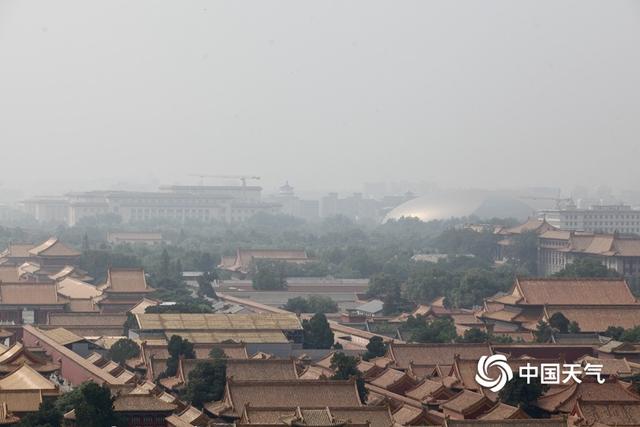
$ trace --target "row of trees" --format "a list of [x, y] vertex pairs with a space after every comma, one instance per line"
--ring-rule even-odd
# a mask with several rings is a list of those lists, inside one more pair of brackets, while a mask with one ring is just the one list
[[38, 411], [34, 413], [28, 414], [21, 418], [19, 427], [61, 427], [63, 423], [63, 415], [74, 409], [76, 425], [86, 427], [121, 426], [127, 423], [114, 410], [114, 400], [108, 387], [98, 385], [92, 382], [85, 382], [71, 392], [63, 394], [54, 401], [46, 400], [42, 402]]

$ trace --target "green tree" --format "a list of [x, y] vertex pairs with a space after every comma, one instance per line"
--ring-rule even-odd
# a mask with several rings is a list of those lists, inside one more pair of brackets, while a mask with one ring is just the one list
[[197, 277], [196, 280], [198, 284], [198, 293], [203, 296], [217, 299], [217, 296], [213, 286], [213, 282], [217, 279], [217, 274], [214, 272], [206, 272]]
[[553, 333], [553, 329], [548, 323], [543, 320], [540, 320], [537, 325], [536, 330], [534, 334], [537, 343], [546, 343], [551, 342], [552, 337]]
[[636, 326], [636, 327], [624, 330], [625, 331], [620, 334], [619, 340], [625, 342], [639, 342], [640, 340], [640, 326]]
[[166, 248], [164, 248], [161, 254], [158, 272], [159, 279], [169, 279], [171, 276], [171, 259], [168, 252]]
[[34, 413], [30, 413], [22, 417], [18, 425], [20, 427], [60, 427], [62, 420], [62, 414], [56, 407], [53, 400], [44, 400], [40, 405], [38, 411]]
[[367, 292], [367, 296], [370, 298], [378, 298], [382, 297], [386, 295], [396, 286], [400, 284], [394, 277], [388, 274], [384, 273], [378, 273], [369, 278], [369, 286]]
[[226, 359], [228, 358], [223, 349], [222, 349], [218, 347], [213, 347], [210, 351], [208, 356], [212, 359]]
[[581, 329], [577, 321], [571, 321], [568, 328], [568, 332], [573, 333], [580, 333], [581, 331]]
[[183, 397], [197, 407], [201, 409], [204, 403], [214, 401], [221, 400], [224, 393], [226, 381], [226, 358], [214, 358], [213, 360], [198, 362], [193, 370], [189, 373], [187, 385]]
[[512, 259], [519, 268], [523, 269], [531, 275], [536, 274], [537, 270], [538, 235], [533, 231], [528, 231], [516, 236], [513, 240], [512, 255]]
[[63, 395], [56, 400], [55, 405], [59, 413], [63, 414], [73, 409], [75, 410], [76, 420], [76, 425], [86, 427], [120, 426], [125, 425], [122, 419], [115, 413], [113, 405], [114, 400], [108, 387], [99, 385], [93, 382], [85, 382], [72, 391]]
[[129, 332], [131, 329], [135, 329], [139, 328], [136, 318], [132, 313], [127, 313], [127, 317], [124, 324], [123, 325], [123, 332], [124, 336], [129, 336]]
[[338, 304], [329, 297], [322, 295], [310, 295], [308, 298], [310, 312], [317, 313], [333, 313], [338, 312]]
[[451, 318], [437, 318], [427, 322], [421, 315], [414, 319], [409, 318], [405, 327], [408, 331], [412, 341], [422, 343], [444, 343], [453, 342], [457, 336], [455, 325]]
[[328, 321], [323, 313], [317, 313], [309, 320], [306, 319], [302, 322], [304, 338], [304, 348], [311, 349], [330, 349], [334, 343], [334, 335], [330, 328]]
[[308, 301], [303, 297], [293, 297], [295, 298], [288, 299], [287, 303], [283, 307], [284, 309], [295, 313], [310, 313], [309, 305]]
[[341, 352], [336, 352], [332, 357], [330, 363], [330, 368], [335, 372], [331, 379], [342, 380], [347, 380], [353, 378], [355, 378], [358, 389], [358, 393], [362, 403], [366, 402], [368, 391], [365, 387], [361, 372], [357, 369], [358, 359], [352, 356], [348, 356]]
[[172, 335], [168, 344], [168, 351], [170, 356], [167, 360], [167, 366], [163, 376], [171, 377], [176, 375], [180, 358], [194, 359], [196, 357], [193, 345], [192, 343], [178, 335]]
[[465, 330], [462, 337], [457, 340], [458, 342], [469, 343], [484, 343], [489, 341], [489, 335], [485, 332], [476, 327]]
[[621, 337], [624, 332], [625, 331], [623, 327], [615, 326], [609, 326], [605, 332], [604, 335], [608, 337], [612, 338], [616, 340], [620, 340]]
[[79, 405], [75, 408], [76, 420], [77, 425], [89, 427], [102, 427], [106, 426], [119, 425], [121, 421], [114, 410], [113, 404], [114, 400], [108, 387], [104, 386], [100, 386], [94, 383], [89, 383], [83, 390], [82, 394], [83, 398]]
[[568, 333], [569, 329], [570, 321], [560, 312], [555, 312], [549, 319], [549, 325], [553, 328], [561, 333]]
[[534, 406], [537, 400], [546, 390], [549, 386], [542, 385], [539, 378], [531, 378], [529, 384], [527, 384], [527, 379], [516, 375], [512, 380], [508, 382], [503, 389], [499, 391], [499, 398], [503, 403], [514, 406], [523, 408], [528, 414], [533, 416], [536, 409]]
[[287, 283], [285, 275], [285, 267], [283, 263], [267, 261], [256, 261], [252, 269], [253, 273], [252, 281], [254, 289], [261, 290], [282, 290], [287, 288]]
[[288, 300], [286, 305], [282, 308], [297, 313], [334, 313], [338, 311], [338, 304], [329, 297], [321, 295], [310, 295], [307, 300], [303, 297], [296, 297]]
[[383, 315], [387, 316], [395, 314], [401, 311], [401, 309], [404, 305], [402, 297], [400, 285], [398, 284], [394, 284], [383, 297]]
[[554, 275], [558, 277], [596, 278], [619, 277], [619, 274], [614, 270], [609, 269], [598, 260], [589, 258], [578, 258], [569, 264], [561, 271]]
[[387, 348], [381, 336], [375, 336], [370, 338], [368, 343], [366, 347], [367, 350], [363, 356], [363, 359], [368, 361], [369, 360], [377, 357], [381, 357], [386, 354]]
[[121, 338], [113, 344], [109, 350], [108, 357], [113, 361], [117, 363], [122, 364], [127, 360], [133, 358], [138, 357], [140, 353], [140, 348], [137, 343], [132, 340], [128, 338]]

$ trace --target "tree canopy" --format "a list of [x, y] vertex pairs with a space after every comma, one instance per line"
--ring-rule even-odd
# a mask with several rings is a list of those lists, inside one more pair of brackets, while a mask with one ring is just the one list
[[328, 321], [323, 313], [317, 313], [309, 320], [305, 319], [302, 323], [304, 336], [304, 348], [313, 349], [328, 349], [332, 347], [334, 343], [334, 335], [330, 328]]
[[140, 348], [137, 343], [132, 340], [128, 338], [121, 338], [112, 345], [108, 353], [108, 357], [115, 362], [121, 364], [127, 360], [139, 356], [140, 352]]

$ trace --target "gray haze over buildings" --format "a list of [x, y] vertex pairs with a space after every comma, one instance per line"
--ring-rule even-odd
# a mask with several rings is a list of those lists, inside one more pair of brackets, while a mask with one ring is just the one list
[[570, 189], [577, 185], [631, 188], [640, 180], [638, 161], [640, 150], [640, 3], [632, 1], [326, 1], [311, 2], [285, 1], [245, 2], [233, 1], [0, 1], [0, 182], [5, 190], [18, 189], [28, 194], [104, 188], [149, 188], [164, 184], [197, 182], [189, 173], [229, 174], [246, 173], [262, 176], [261, 186], [274, 188], [288, 179], [299, 190], [357, 190], [367, 181], [432, 181], [446, 187], [478, 187], [549, 186]]

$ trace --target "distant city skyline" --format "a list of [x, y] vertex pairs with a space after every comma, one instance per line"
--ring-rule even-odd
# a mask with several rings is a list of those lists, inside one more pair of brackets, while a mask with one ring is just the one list
[[254, 3], [250, 8], [232, 1], [182, 3], [159, 1], [85, 3], [76, 0], [23, 2], [11, 0], [0, 2], [0, 143], [4, 160], [0, 176], [5, 188], [21, 188], [31, 194], [54, 187], [64, 190], [112, 185], [186, 182], [189, 173], [247, 173], [264, 177], [263, 186], [272, 188], [289, 179], [298, 189], [360, 189], [361, 183], [384, 180], [434, 181], [446, 188], [487, 188], [549, 186], [570, 189], [577, 185], [629, 188], [639, 182], [640, 87], [636, 82], [640, 71], [640, 5], [636, 2], [565, 1], [409, 2], [359, 1], [344, 3]]

